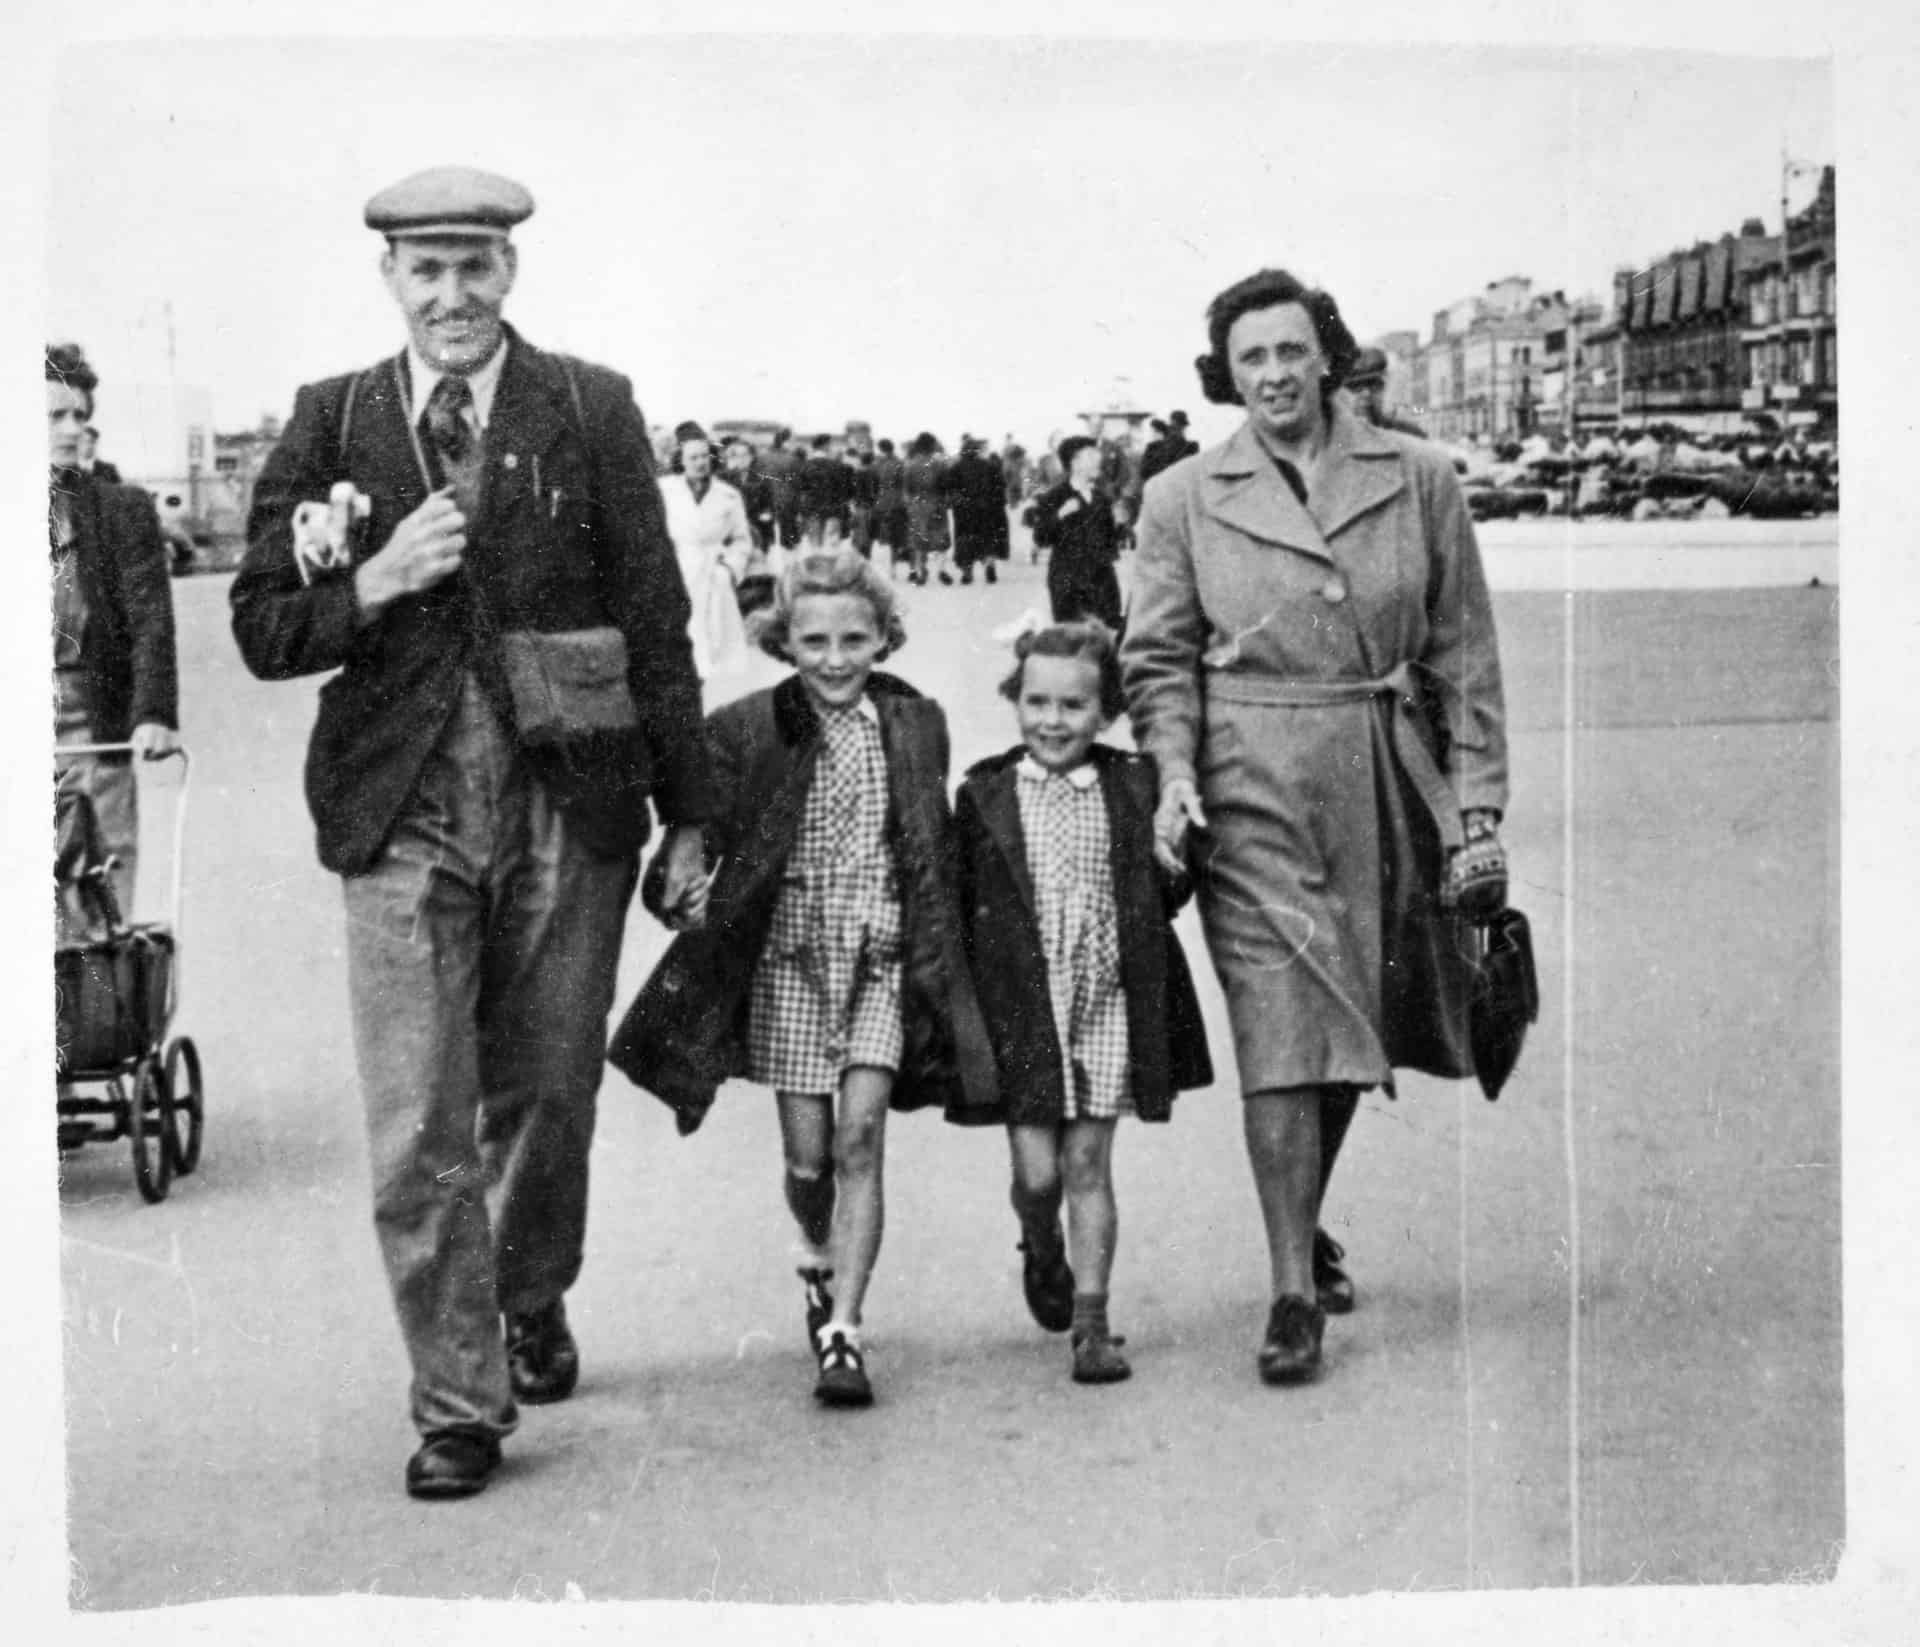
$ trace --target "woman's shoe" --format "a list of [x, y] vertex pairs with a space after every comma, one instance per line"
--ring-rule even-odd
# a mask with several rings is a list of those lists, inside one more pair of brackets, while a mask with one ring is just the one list
[[1330, 1315], [1351, 1313], [1356, 1306], [1356, 1294], [1354, 1284], [1341, 1265], [1345, 1255], [1343, 1247], [1322, 1229], [1316, 1229], [1313, 1245], [1313, 1277], [1319, 1306]]
[[1258, 1370], [1263, 1382], [1274, 1385], [1308, 1382], [1316, 1377], [1321, 1367], [1325, 1312], [1320, 1306], [1297, 1295], [1282, 1295], [1272, 1306], [1265, 1339], [1258, 1354]]
[[997, 582], [996, 568], [992, 562], [985, 564], [984, 573], [986, 583], [993, 584]]
[[822, 1327], [816, 1335], [819, 1371], [814, 1393], [816, 1400], [826, 1406], [856, 1408], [872, 1405], [873, 1396], [856, 1330], [845, 1325], [831, 1323]]

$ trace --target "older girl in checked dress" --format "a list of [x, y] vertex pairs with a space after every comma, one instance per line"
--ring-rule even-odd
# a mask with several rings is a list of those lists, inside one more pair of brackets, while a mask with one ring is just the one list
[[716, 867], [710, 891], [676, 912], [686, 926], [624, 1020], [609, 1055], [616, 1066], [677, 1109], [683, 1132], [698, 1126], [720, 1080], [737, 1074], [776, 1090], [784, 1149], [786, 1201], [797, 1225], [809, 1339], [818, 1361], [817, 1399], [832, 1406], [865, 1406], [873, 1399], [861, 1337], [862, 1307], [881, 1241], [884, 1127], [888, 1109], [942, 1105], [955, 1120], [992, 1116], [993, 1069], [960, 942], [945, 719], [938, 705], [874, 666], [905, 641], [890, 582], [851, 550], [804, 553], [783, 572], [761, 626], [761, 646], [794, 664], [790, 679], [716, 710], [707, 725], [723, 806], [708, 843]]
[[[1153, 859], [1152, 819], [1159, 788], [1149, 760], [1095, 742], [1120, 709], [1120, 684], [1114, 637], [1097, 619], [1043, 627], [1016, 643], [1017, 667], [1001, 688], [1015, 706], [1024, 744], [971, 768], [956, 803], [967, 940], [980, 1002], [993, 1043], [1012, 1152], [1012, 1201], [1021, 1225], [1026, 1300], [1037, 1322], [1049, 1331], [1071, 1331], [1073, 1379], [1094, 1385], [1124, 1380], [1132, 1371], [1108, 1325], [1107, 1300], [1118, 1225], [1111, 1168], [1115, 1123], [1124, 1114], [1164, 1122], [1176, 1091], [1211, 1083], [1204, 1032], [1188, 968], [1169, 922], [1185, 887], [1164, 880]], [[1069, 1235], [1060, 1229], [1063, 1189]]]

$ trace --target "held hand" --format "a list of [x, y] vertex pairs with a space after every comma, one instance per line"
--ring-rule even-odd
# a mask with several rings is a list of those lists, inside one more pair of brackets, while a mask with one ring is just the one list
[[1163, 787], [1154, 820], [1155, 858], [1162, 868], [1176, 875], [1184, 872], [1186, 839], [1190, 827], [1207, 828], [1207, 823], [1194, 785], [1189, 779], [1177, 778], [1168, 781]]
[[665, 863], [661, 897], [662, 919], [672, 930], [695, 931], [705, 923], [712, 878], [706, 873], [703, 831], [697, 825], [676, 825], [669, 830], [661, 850]]
[[157, 760], [175, 753], [180, 747], [179, 735], [174, 730], [159, 722], [143, 722], [133, 730], [130, 740], [135, 752], [146, 760]]
[[1466, 839], [1463, 847], [1449, 853], [1440, 893], [1442, 907], [1471, 922], [1485, 925], [1507, 907], [1509, 890], [1507, 859], [1493, 813], [1472, 810], [1462, 816]]
[[398, 525], [386, 544], [355, 571], [355, 588], [363, 614], [369, 619], [377, 616], [398, 599], [430, 589], [459, 569], [466, 544], [466, 521], [448, 489], [434, 493]]
[[1081, 507], [1081, 498], [1076, 494], [1067, 499], [1056, 512], [1056, 519], [1063, 520], [1077, 512]]

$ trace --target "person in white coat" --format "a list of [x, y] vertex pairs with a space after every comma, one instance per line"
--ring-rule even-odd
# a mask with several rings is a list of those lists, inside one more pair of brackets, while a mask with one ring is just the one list
[[697, 671], [703, 680], [740, 670], [749, 653], [735, 592], [755, 552], [743, 498], [733, 486], [716, 477], [712, 445], [697, 425], [681, 425], [674, 471], [660, 479], [669, 530], [692, 607], [689, 631]]

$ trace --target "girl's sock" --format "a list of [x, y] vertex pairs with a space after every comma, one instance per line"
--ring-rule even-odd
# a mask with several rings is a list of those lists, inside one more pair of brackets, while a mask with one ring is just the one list
[[789, 1169], [784, 1176], [787, 1203], [806, 1240], [816, 1249], [825, 1250], [830, 1244], [835, 1196], [835, 1181], [832, 1168], [828, 1167], [816, 1176], [809, 1178], [799, 1176]]
[[1072, 1336], [1076, 1339], [1096, 1337], [1103, 1339], [1110, 1337], [1107, 1314], [1108, 1293], [1075, 1292], [1073, 1306]]

